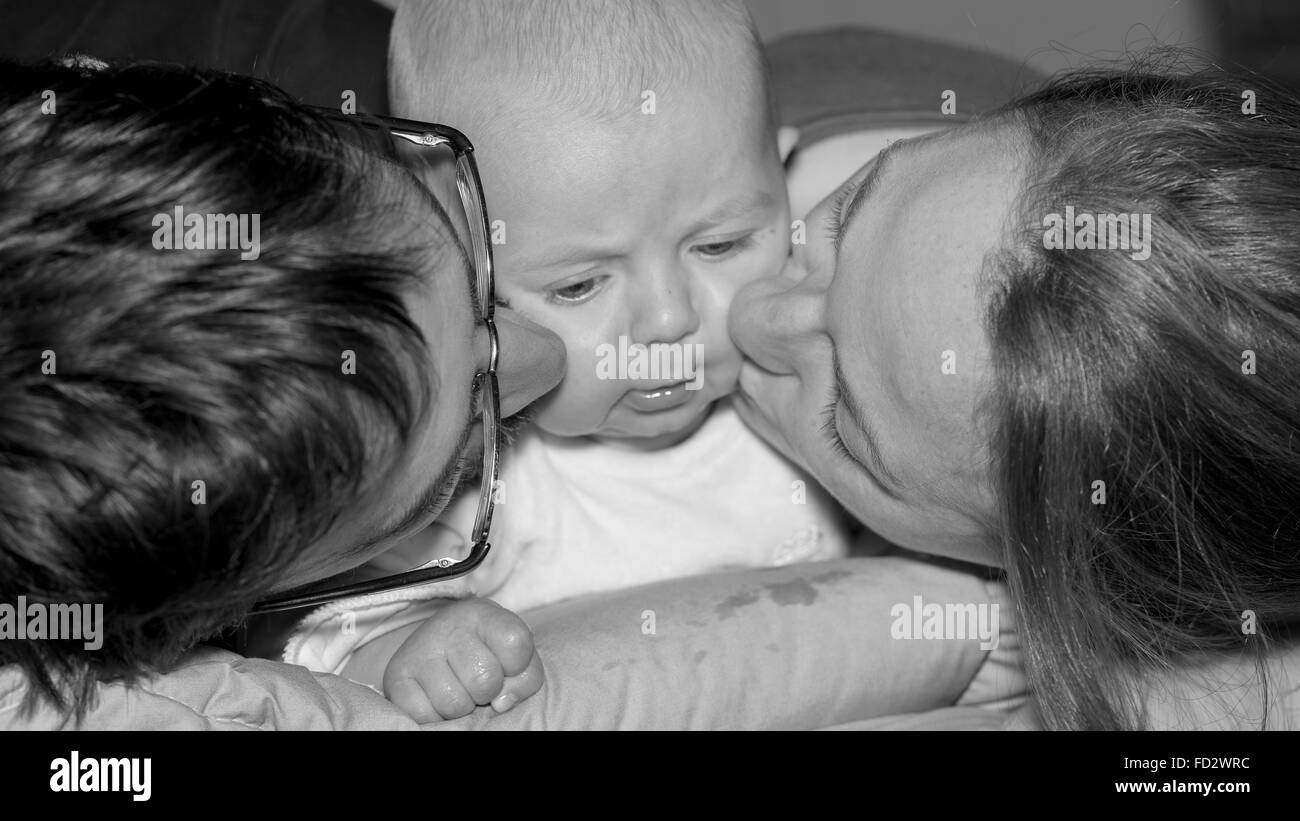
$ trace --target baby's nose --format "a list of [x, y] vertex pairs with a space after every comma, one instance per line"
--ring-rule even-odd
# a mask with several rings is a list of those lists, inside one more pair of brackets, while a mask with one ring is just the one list
[[680, 278], [663, 278], [658, 280], [648, 294], [641, 297], [645, 301], [638, 307], [633, 332], [635, 341], [647, 344], [657, 342], [674, 342], [697, 331], [700, 324], [700, 318], [688, 283]]

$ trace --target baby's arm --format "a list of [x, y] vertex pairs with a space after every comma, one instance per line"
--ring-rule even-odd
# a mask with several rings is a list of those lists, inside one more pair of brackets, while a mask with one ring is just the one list
[[[541, 686], [542, 672], [527, 625], [512, 613], [474, 594], [489, 595], [509, 568], [512, 553], [498, 545], [472, 575], [440, 583], [341, 600], [317, 609], [299, 623], [283, 653], [283, 660], [320, 672], [337, 674], [385, 693], [400, 709], [423, 723], [462, 716], [478, 705], [494, 704], [499, 711], [533, 694]], [[370, 569], [380, 575], [393, 575], [442, 557], [462, 558], [469, 549], [460, 534], [469, 530], [478, 497], [465, 493], [446, 510], [442, 519], [371, 561]]]
[[342, 672], [347, 678], [382, 688], [385, 696], [415, 720], [423, 723], [466, 716], [477, 706], [490, 704], [500, 713], [539, 690], [543, 681], [542, 667], [529, 628], [518, 616], [487, 599], [471, 598], [436, 602], [428, 619], [388, 633], [358, 649]]
[[[509, 552], [498, 546], [472, 576], [395, 594], [380, 594], [369, 599], [340, 627], [350, 629], [352, 641], [347, 642], [333, 630], [335, 643], [349, 646], [332, 654], [337, 661], [326, 669], [380, 691], [413, 719], [425, 723], [464, 716], [478, 705], [492, 704], [499, 712], [537, 692], [542, 682], [542, 670], [528, 626], [515, 614], [473, 593], [489, 594], [510, 563], [501, 561]], [[459, 519], [476, 497], [466, 494], [444, 513], [445, 526], [436, 523], [379, 558], [387, 572], [396, 573], [440, 556], [463, 556], [467, 548], [460, 534], [470, 527]], [[347, 602], [335, 606], [346, 614]], [[316, 630], [328, 638], [330, 630]]]

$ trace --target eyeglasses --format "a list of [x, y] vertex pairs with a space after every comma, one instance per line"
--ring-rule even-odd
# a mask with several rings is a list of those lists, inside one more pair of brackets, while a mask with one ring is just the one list
[[[480, 498], [471, 536], [471, 550], [464, 559], [438, 558], [408, 571], [380, 578], [348, 583], [332, 579], [262, 600], [251, 611], [258, 614], [315, 606], [343, 598], [371, 594], [443, 581], [465, 575], [480, 565], [490, 549], [489, 536], [493, 514], [498, 473], [499, 388], [497, 375], [499, 344], [495, 318], [495, 286], [488, 217], [481, 183], [470, 141], [456, 129], [437, 124], [375, 116], [347, 116], [331, 109], [317, 109], [325, 118], [354, 127], [359, 125], [382, 138], [387, 133], [386, 147], [419, 176], [434, 165], [429, 152], [450, 150], [454, 156], [457, 188], [467, 221], [475, 269], [475, 297], [479, 319], [486, 327], [490, 345], [487, 367], [476, 372], [473, 389], [480, 399], [483, 452]], [[414, 158], [406, 146], [418, 146]]]

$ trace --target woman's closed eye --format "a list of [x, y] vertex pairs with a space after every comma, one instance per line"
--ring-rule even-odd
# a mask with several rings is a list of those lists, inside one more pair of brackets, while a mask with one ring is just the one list
[[850, 451], [840, 435], [836, 420], [839, 402], [841, 398], [836, 384], [833, 380], [829, 387], [826, 405], [819, 414], [820, 420], [819, 428], [824, 440], [834, 454], [861, 470], [887, 496], [895, 500], [902, 501], [900, 494], [886, 483], [858, 457]]
[[833, 240], [837, 239], [842, 229], [842, 222], [843, 210], [850, 195], [856, 186], [846, 184], [836, 195], [829, 212], [824, 222], [824, 226], [827, 238]]
[[836, 422], [836, 415], [839, 399], [838, 389], [832, 380], [828, 392], [827, 403], [819, 414], [820, 422], [819, 429], [828, 445], [837, 456], [855, 463], [856, 461], [841, 438]]

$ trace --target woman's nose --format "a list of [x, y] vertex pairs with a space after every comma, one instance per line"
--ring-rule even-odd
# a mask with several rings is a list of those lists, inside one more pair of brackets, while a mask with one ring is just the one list
[[[498, 378], [502, 417], [514, 415], [552, 389], [560, 382], [565, 372], [566, 353], [563, 341], [554, 333], [525, 319], [512, 310], [498, 307], [495, 318], [499, 343]], [[486, 330], [481, 328], [482, 336], [486, 339]]]
[[634, 317], [631, 330], [634, 342], [646, 344], [658, 342], [674, 342], [698, 330], [700, 326], [700, 318], [688, 278], [676, 271], [662, 276], [650, 278], [642, 292], [634, 296]]
[[742, 352], [762, 368], [775, 373], [791, 373], [796, 371], [801, 358], [814, 350], [818, 340], [824, 333], [825, 290], [816, 286], [799, 266], [788, 263], [780, 276], [756, 281], [748, 285], [737, 294], [729, 313], [729, 330], [733, 339]]

